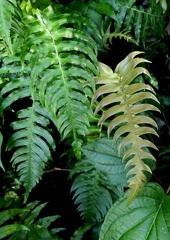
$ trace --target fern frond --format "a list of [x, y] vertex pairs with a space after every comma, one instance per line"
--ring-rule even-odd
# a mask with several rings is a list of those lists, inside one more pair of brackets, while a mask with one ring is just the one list
[[[47, 8], [42, 14], [38, 13], [37, 18], [31, 17], [29, 18], [28, 27], [31, 33], [29, 37], [26, 41], [26, 44], [32, 53], [31, 64], [31, 91], [33, 96], [37, 92], [41, 103], [56, 120], [58, 129], [63, 139], [69, 137], [73, 137], [73, 146], [77, 157], [80, 158], [82, 138], [88, 134], [89, 117], [92, 113], [89, 100], [85, 93], [84, 89], [89, 86], [93, 91], [95, 87], [93, 75], [98, 74], [97, 65], [96, 50], [96, 45], [91, 36], [81, 29], [79, 16], [75, 14], [62, 14], [56, 17], [56, 15], [51, 8]], [[83, 27], [87, 25], [87, 21], [81, 16], [81, 24]]]
[[[122, 3], [122, 2], [123, 1], [119, 0], [114, 3], [113, 4], [113, 10], [115, 11], [118, 21], [115, 21], [114, 24], [115, 28], [115, 32], [128, 31], [137, 42], [139, 44], [141, 41], [144, 45], [145, 44], [145, 40], [150, 38], [152, 32], [152, 36], [157, 37], [163, 34], [163, 28], [164, 29], [163, 25], [166, 26], [165, 18], [162, 13], [162, 8], [158, 5], [160, 4], [155, 4], [155, 0], [153, 0], [149, 2], [147, 7], [145, 7], [141, 4], [140, 6], [137, 5], [135, 0], [130, 1]], [[166, 9], [166, 3], [163, 8]], [[161, 2], [163, 3], [165, 1], [164, 0]]]
[[14, 6], [16, 6], [16, 0], [1, 0], [0, 3], [0, 34], [2, 38], [3, 38], [7, 45], [11, 54], [13, 53], [12, 44], [11, 42], [10, 31], [12, 20], [12, 14], [14, 11]]
[[144, 186], [144, 182], [147, 180], [145, 172], [151, 172], [151, 170], [147, 164], [142, 160], [147, 159], [155, 160], [153, 156], [147, 151], [147, 147], [157, 149], [155, 145], [142, 136], [146, 134], [151, 134], [158, 135], [155, 129], [157, 126], [156, 122], [150, 117], [145, 115], [143, 112], [148, 111], [160, 111], [157, 107], [150, 103], [145, 102], [148, 100], [151, 102], [158, 102], [154, 91], [151, 86], [144, 83], [133, 83], [132, 81], [139, 75], [143, 73], [150, 76], [149, 72], [144, 67], [137, 67], [138, 63], [149, 62], [142, 58], [134, 58], [142, 52], [132, 52], [123, 60], [118, 64], [114, 72], [106, 65], [100, 63], [101, 76], [96, 77], [96, 84], [103, 85], [98, 88], [93, 97], [92, 102], [93, 102], [101, 96], [107, 94], [98, 104], [96, 108], [95, 113], [99, 112], [101, 109], [105, 109], [99, 123], [102, 124], [105, 120], [110, 119], [110, 123], [108, 127], [108, 136], [114, 128], [114, 140], [117, 141], [121, 137], [123, 138], [119, 145], [119, 149], [120, 153], [125, 147], [128, 147], [123, 156], [123, 161], [127, 161], [126, 166], [128, 170], [127, 174], [130, 190], [129, 203], [133, 200], [140, 190], [140, 188]]
[[83, 160], [77, 164], [76, 163], [76, 167], [80, 173], [79, 174], [75, 179], [73, 183], [71, 188], [71, 192], [75, 191], [73, 198], [75, 200], [75, 204], [79, 204], [77, 210], [81, 212], [80, 216], [84, 219], [89, 222], [94, 222], [103, 220], [105, 215], [106, 215], [108, 209], [111, 207], [112, 203], [112, 199], [111, 195], [108, 190], [104, 187], [102, 185], [105, 179], [104, 178], [100, 172], [96, 170], [92, 164], [88, 161], [83, 161]]
[[128, 42], [128, 41], [137, 44], [137, 40], [136, 42], [129, 33], [128, 31], [122, 31], [118, 33], [116, 32], [111, 33], [110, 30], [110, 26], [109, 26], [105, 34], [102, 28], [103, 44], [105, 48], [108, 48], [107, 43], [108, 39], [109, 41], [109, 43], [112, 44], [112, 39], [114, 38], [118, 38], [122, 39], [122, 38]]
[[[82, 147], [82, 151], [84, 155], [82, 161], [77, 163], [71, 173], [70, 176], [71, 178], [74, 174], [78, 174], [75, 179], [72, 186], [72, 191], [74, 191], [74, 197], [75, 203], [79, 205], [77, 210], [81, 211], [81, 215], [84, 219], [92, 221], [99, 221], [103, 219], [112, 202], [116, 197], [121, 195], [124, 187], [127, 187], [126, 175], [126, 171], [124, 171], [125, 163], [122, 162], [123, 153], [119, 154], [117, 148], [113, 141], [106, 138], [101, 138], [86, 145]], [[108, 186], [104, 188], [103, 186]]]
[[2, 66], [0, 70], [0, 76], [4, 79], [4, 83], [5, 83], [1, 91], [2, 97], [3, 95], [2, 108], [5, 109], [13, 104], [13, 103], [19, 99], [22, 99], [26, 97], [30, 97], [31, 96], [30, 85], [30, 70], [29, 66], [23, 69], [21, 64], [20, 57], [16, 56], [10, 56], [3, 59]]
[[43, 110], [38, 103], [34, 103], [32, 107], [22, 110], [18, 111], [18, 116], [19, 120], [12, 123], [12, 126], [15, 131], [15, 133], [11, 135], [7, 145], [7, 150], [10, 150], [14, 148], [17, 148], [13, 155], [11, 159], [12, 164], [17, 166], [17, 171], [19, 172], [20, 180], [24, 185], [26, 190], [25, 197], [25, 203], [29, 194], [32, 189], [38, 182], [41, 177], [44, 167], [45, 169], [45, 164], [51, 156], [50, 147], [54, 149], [55, 147], [54, 141], [50, 133], [44, 128], [49, 124], [48, 118], [44, 117]]

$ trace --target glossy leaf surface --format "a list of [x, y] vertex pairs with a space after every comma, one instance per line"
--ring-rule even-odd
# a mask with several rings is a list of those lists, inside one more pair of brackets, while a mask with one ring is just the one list
[[121, 197], [115, 203], [109, 211], [102, 226], [99, 240], [128, 240], [126, 239], [135, 240], [153, 240], [157, 239], [164, 240], [170, 239], [170, 222], [169, 218], [170, 212], [170, 196], [166, 196], [163, 189], [158, 184], [154, 183], [150, 183], [145, 187], [144, 187], [134, 201], [127, 207], [127, 203], [128, 191]]

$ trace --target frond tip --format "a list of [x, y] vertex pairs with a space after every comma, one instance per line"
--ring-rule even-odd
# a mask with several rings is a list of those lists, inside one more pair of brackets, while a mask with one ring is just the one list
[[159, 103], [151, 86], [144, 83], [140, 83], [132, 82], [137, 76], [143, 73], [150, 77], [149, 72], [144, 68], [136, 65], [149, 61], [142, 58], [135, 57], [142, 52], [135, 52], [131, 53], [123, 60], [118, 64], [114, 72], [106, 65], [102, 63], [99, 64], [100, 72], [100, 76], [95, 78], [96, 84], [100, 85], [93, 96], [92, 103], [100, 97], [100, 96], [105, 95], [99, 102], [94, 113], [97, 113], [104, 108], [103, 114], [98, 124], [102, 124], [104, 121], [109, 120], [108, 131], [108, 137], [114, 129], [114, 141], [117, 141], [121, 136], [121, 141], [119, 145], [119, 152], [124, 151], [123, 161], [126, 161], [126, 169], [129, 169], [127, 174], [130, 191], [129, 203], [134, 199], [147, 180], [145, 173], [147, 172], [152, 173], [150, 167], [143, 161], [147, 159], [156, 160], [154, 158], [147, 148], [157, 149], [154, 144], [142, 136], [146, 134], [153, 134], [158, 136], [156, 131], [157, 125], [155, 121], [151, 117], [146, 115], [146, 111], [160, 111], [157, 107], [152, 104]]

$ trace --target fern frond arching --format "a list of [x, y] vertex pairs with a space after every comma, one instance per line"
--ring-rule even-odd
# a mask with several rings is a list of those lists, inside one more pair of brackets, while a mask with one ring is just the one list
[[[95, 112], [96, 113], [104, 108], [105, 110], [99, 122], [101, 125], [106, 119], [111, 119], [108, 128], [108, 136], [114, 128], [114, 140], [117, 141], [121, 136], [122, 139], [119, 145], [119, 150], [122, 151], [126, 145], [127, 149], [124, 154], [123, 161], [127, 161], [126, 166], [128, 170], [127, 177], [131, 177], [128, 179], [130, 190], [129, 203], [133, 200], [140, 190], [140, 188], [144, 186], [144, 182], [147, 180], [145, 172], [151, 172], [151, 170], [147, 164], [142, 160], [147, 159], [155, 160], [151, 153], [147, 151], [147, 147], [157, 149], [155, 145], [148, 140], [144, 139], [143, 135], [150, 134], [158, 135], [155, 129], [157, 126], [156, 122], [150, 117], [144, 114], [145, 111], [160, 111], [157, 107], [150, 103], [146, 102], [148, 100], [159, 103], [151, 86], [141, 83], [133, 83], [132, 81], [139, 75], [143, 73], [150, 76], [148, 71], [142, 67], [137, 67], [138, 63], [147, 62], [147, 60], [140, 58], [134, 58], [142, 52], [132, 52], [123, 60], [118, 64], [114, 72], [107, 66], [101, 63], [100, 62], [101, 75], [96, 78], [96, 84], [102, 85], [96, 91], [93, 97], [92, 103], [101, 96], [106, 94], [106, 96], [99, 102]], [[142, 101], [145, 101], [143, 104]]]
[[58, 129], [63, 139], [69, 137], [73, 138], [73, 146], [77, 157], [80, 158], [81, 152], [80, 150], [82, 142], [82, 138], [88, 133], [89, 117], [92, 113], [89, 100], [84, 91], [85, 87], [95, 88], [94, 80], [93, 76], [98, 74], [96, 51], [97, 51], [95, 42], [89, 34], [81, 29], [80, 25], [85, 26], [87, 25], [87, 21], [82, 16], [80, 24], [80, 18], [75, 14], [61, 14], [56, 17], [56, 15], [51, 8], [47, 8], [42, 14], [38, 13], [37, 18], [31, 17], [28, 20], [28, 27], [31, 33], [26, 42], [28, 48], [32, 52], [31, 65], [31, 91], [33, 96], [37, 92], [41, 103], [56, 120]]
[[16, 132], [10, 136], [7, 146], [7, 150], [14, 149], [12, 148], [17, 148], [13, 155], [11, 159], [12, 164], [17, 166], [17, 170], [19, 173], [20, 179], [23, 183], [25, 187], [26, 191], [25, 196], [25, 202], [26, 202], [29, 194], [32, 189], [38, 182], [41, 177], [44, 167], [45, 169], [45, 163], [50, 159], [51, 155], [50, 147], [54, 149], [55, 147], [54, 141], [50, 133], [45, 128], [49, 122], [47, 118], [43, 116], [43, 110], [38, 103], [34, 103], [32, 107], [25, 109], [19, 111], [18, 116], [19, 120], [12, 123], [12, 126], [15, 131]]
[[14, 7], [16, 4], [16, 0], [1, 0], [0, 3], [0, 34], [2, 38], [3, 38], [7, 45], [9, 49], [11, 54], [13, 53], [12, 45], [11, 42], [10, 31], [12, 19], [12, 14], [14, 11]]

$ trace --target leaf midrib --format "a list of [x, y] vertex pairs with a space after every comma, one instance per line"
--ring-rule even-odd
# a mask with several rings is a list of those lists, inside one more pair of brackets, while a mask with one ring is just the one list
[[42, 18], [42, 21], [45, 27], [45, 29], [50, 37], [52, 41], [53, 46], [55, 51], [56, 57], [58, 61], [59, 65], [60, 73], [61, 71], [62, 80], [64, 85], [65, 97], [67, 101], [68, 105], [68, 109], [70, 110], [69, 118], [72, 126], [73, 138], [77, 145], [77, 137], [76, 128], [74, 126], [74, 121], [75, 123], [74, 117], [72, 111], [71, 105], [71, 101], [69, 97], [69, 91], [67, 89], [67, 84], [64, 72], [62, 66], [61, 60], [59, 56], [59, 53], [57, 47], [55, 43], [55, 39], [50, 29], [48, 29], [48, 25], [47, 27], [45, 23], [43, 20]]

